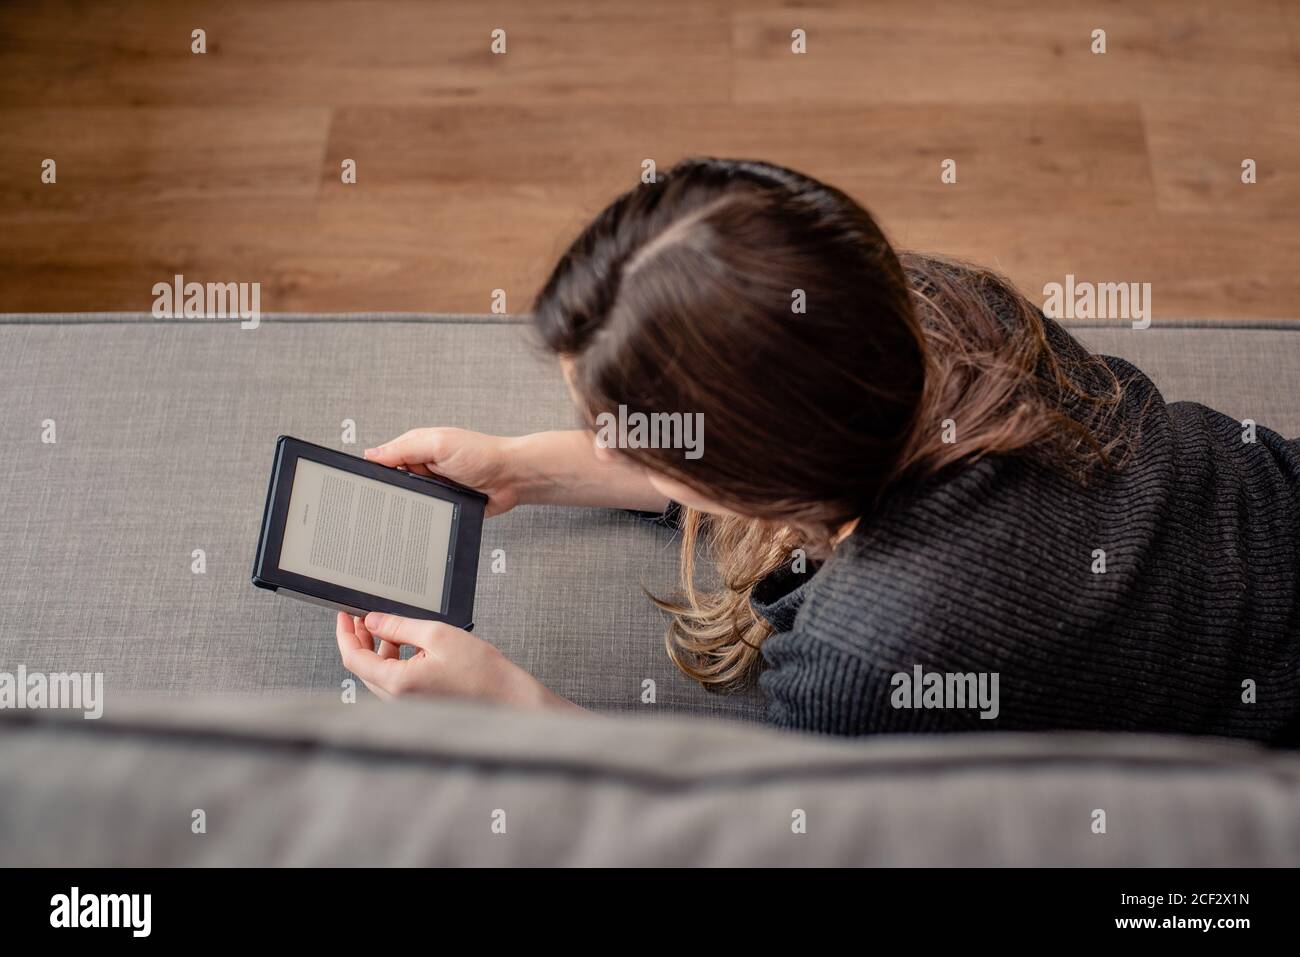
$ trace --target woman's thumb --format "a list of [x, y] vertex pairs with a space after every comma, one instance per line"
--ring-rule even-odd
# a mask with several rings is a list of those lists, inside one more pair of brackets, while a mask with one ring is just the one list
[[371, 634], [396, 644], [412, 645], [427, 651], [430, 645], [429, 622], [410, 619], [400, 616], [375, 612], [369, 612], [365, 618], [365, 626]]

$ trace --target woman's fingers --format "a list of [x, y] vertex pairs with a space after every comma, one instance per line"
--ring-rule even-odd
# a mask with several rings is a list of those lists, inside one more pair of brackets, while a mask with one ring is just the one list
[[428, 463], [436, 463], [441, 455], [445, 455], [445, 430], [438, 428], [422, 428], [409, 431], [394, 439], [375, 448], [365, 450], [364, 454], [367, 459], [391, 466], [423, 467]]
[[382, 659], [374, 651], [354, 647], [343, 653], [343, 665], [374, 690], [381, 689], [389, 694], [397, 694], [401, 689], [402, 674], [406, 663], [398, 659]]
[[434, 622], [411, 619], [400, 616], [371, 612], [366, 617], [364, 626], [370, 633], [395, 645], [411, 645], [424, 651], [431, 652], [434, 628]]
[[371, 637], [363, 639], [358, 635], [351, 616], [341, 612], [337, 616], [336, 637], [344, 667], [362, 680], [372, 691], [381, 696], [390, 696], [398, 692], [405, 662], [397, 658], [381, 658], [373, 649]]
[[355, 626], [356, 618], [343, 612], [338, 612], [336, 620], [336, 638], [341, 655], [348, 648], [362, 647], [362, 640], [358, 634]]
[[[366, 647], [375, 648], [375, 639], [366, 628], [362, 617], [352, 616], [353, 627], [355, 632]], [[400, 658], [400, 648], [385, 640], [380, 639], [376, 652], [383, 659]]]

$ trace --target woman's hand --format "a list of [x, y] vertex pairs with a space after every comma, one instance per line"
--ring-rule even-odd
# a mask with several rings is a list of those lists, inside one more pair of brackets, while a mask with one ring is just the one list
[[643, 468], [617, 455], [596, 456], [593, 435], [579, 430], [535, 433], [518, 437], [499, 437], [456, 428], [423, 428], [409, 431], [389, 442], [365, 452], [366, 459], [426, 476], [441, 476], [489, 495], [487, 515], [498, 515], [521, 503], [625, 508], [662, 511], [668, 503], [667, 497], [654, 488]]
[[397, 438], [364, 453], [367, 459], [391, 467], [399, 467], [424, 476], [440, 476], [487, 494], [489, 498], [486, 514], [490, 516], [506, 512], [520, 502], [518, 456], [511, 451], [512, 439], [455, 428], [423, 428], [410, 430]]
[[[372, 612], [363, 619], [340, 612], [337, 618], [336, 637], [344, 666], [382, 699], [408, 694], [431, 694], [490, 701], [527, 708], [583, 709], [555, 694], [500, 653], [494, 646], [470, 633], [446, 624]], [[400, 645], [410, 645], [417, 650], [409, 659], [400, 658]], [[381, 639], [378, 651], [374, 648], [374, 638]]]

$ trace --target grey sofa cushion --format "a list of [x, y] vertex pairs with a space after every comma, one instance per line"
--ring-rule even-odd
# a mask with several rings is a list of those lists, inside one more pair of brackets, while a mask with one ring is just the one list
[[[357, 422], [357, 450], [418, 424], [451, 423], [502, 434], [573, 425], [573, 414], [553, 364], [533, 350], [523, 327], [478, 319], [393, 321], [269, 320], [247, 332], [230, 323], [85, 316], [0, 319], [0, 372], [7, 386], [0, 466], [0, 585], [15, 620], [0, 635], [0, 670], [103, 671], [107, 711], [98, 722], [58, 713], [0, 710], [0, 841], [6, 864], [1079, 864], [1300, 864], [1300, 756], [1214, 742], [1130, 736], [998, 735], [837, 741], [784, 734], [748, 724], [647, 717], [677, 710], [753, 719], [761, 709], [756, 696], [711, 697], [676, 673], [662, 650], [663, 619], [640, 595], [639, 586], [672, 587], [676, 558], [671, 533], [612, 511], [526, 509], [488, 523], [484, 556], [505, 549], [505, 575], [483, 564], [477, 630], [559, 692], [595, 709], [639, 712], [621, 718], [526, 714], [440, 701], [342, 705], [330, 613], [258, 592], [247, 582], [274, 437], [284, 431], [338, 447], [342, 420]], [[1300, 432], [1300, 329], [1156, 328], [1076, 330], [1092, 348], [1132, 358], [1173, 398], [1195, 398], [1294, 435]], [[194, 548], [207, 550], [207, 574], [190, 572]], [[642, 704], [642, 679], [656, 681], [657, 703]], [[206, 811], [207, 834], [191, 833], [193, 810]], [[211, 691], [241, 693], [229, 702], [188, 697]], [[795, 810], [807, 812], [807, 834], [790, 831]], [[44, 420], [55, 420], [57, 443], [40, 442]], [[506, 835], [491, 832], [495, 810], [506, 811]], [[1093, 833], [1096, 810], [1106, 811], [1107, 833]], [[131, 692], [186, 694], [185, 703]], [[310, 692], [304, 701], [268, 693]]]
[[[553, 362], [535, 350], [526, 327], [478, 317], [318, 318], [264, 319], [260, 328], [244, 331], [234, 321], [154, 321], [137, 315], [8, 316], [0, 324], [0, 374], [6, 384], [7, 413], [0, 422], [5, 457], [0, 462], [0, 589], [23, 622], [0, 633], [0, 667], [104, 672], [108, 694], [309, 691], [332, 695], [345, 677], [334, 646], [332, 613], [256, 591], [248, 580], [274, 438], [284, 432], [355, 452], [417, 424], [451, 424], [506, 434], [574, 425], [575, 418]], [[487, 523], [476, 630], [561, 694], [596, 709], [642, 710], [642, 681], [656, 681], [656, 709], [757, 718], [762, 706], [755, 694], [725, 697], [707, 694], [675, 671], [662, 649], [663, 618], [641, 595], [640, 586], [669, 591], [675, 583], [676, 549], [670, 533], [610, 511], [523, 509]], [[1091, 347], [1133, 358], [1174, 398], [1197, 398], [1295, 435], [1300, 429], [1300, 330], [1156, 327], [1077, 330]], [[341, 446], [341, 422], [356, 421], [356, 445]], [[191, 573], [191, 552], [206, 550], [207, 574]], [[42, 421], [55, 421], [57, 443], [41, 444]], [[506, 574], [492, 574], [490, 555], [504, 549]]]
[[1206, 322], [1154, 325], [1146, 330], [1067, 323], [1074, 335], [1095, 352], [1127, 358], [1153, 379], [1168, 401], [1196, 401], [1240, 419], [1250, 418], [1291, 438], [1300, 433], [1300, 323], [1258, 325]]
[[[808, 865], [1300, 865], [1300, 755], [1235, 744], [1140, 736], [982, 734], [857, 740], [803, 737], [733, 722], [523, 713], [439, 701], [351, 704], [317, 699], [162, 702], [118, 700], [98, 722], [51, 712], [0, 712], [0, 844], [8, 865]], [[196, 808], [205, 813], [206, 834], [191, 832]], [[1105, 813], [1105, 833], [1094, 832], [1099, 810]], [[791, 828], [802, 810], [807, 833]]]
[[[452, 424], [506, 435], [575, 425], [575, 416], [561, 381], [520, 325], [461, 322], [269, 322], [246, 332], [232, 323], [97, 322], [0, 325], [0, 367], [11, 401], [0, 435], [8, 454], [0, 463], [0, 485], [8, 490], [0, 507], [0, 587], [30, 624], [0, 635], [0, 661], [48, 671], [103, 671], [109, 694], [133, 691], [335, 690], [346, 676], [333, 641], [333, 613], [255, 590], [249, 578], [275, 436], [285, 432], [356, 453], [420, 424]], [[523, 509], [486, 523], [475, 630], [560, 693], [593, 708], [640, 708], [643, 679], [655, 680], [658, 708], [755, 716], [758, 698], [708, 695], [674, 669], [663, 650], [664, 617], [641, 595], [640, 585], [666, 590], [675, 584], [676, 550], [671, 533], [613, 510]], [[356, 421], [356, 445], [340, 444], [344, 419]], [[57, 444], [41, 444], [41, 422], [55, 421]], [[206, 550], [206, 575], [191, 572], [191, 552]], [[504, 550], [505, 574], [493, 574], [491, 555]]]

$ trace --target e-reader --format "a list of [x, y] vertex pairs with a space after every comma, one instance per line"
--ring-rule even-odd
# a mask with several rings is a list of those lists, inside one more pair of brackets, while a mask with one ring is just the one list
[[475, 588], [486, 495], [445, 480], [413, 474], [287, 436], [277, 440], [252, 578], [254, 586], [357, 615], [377, 611], [472, 628]]

